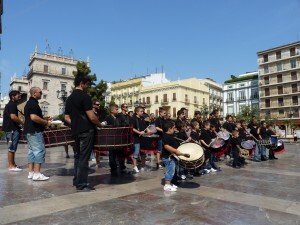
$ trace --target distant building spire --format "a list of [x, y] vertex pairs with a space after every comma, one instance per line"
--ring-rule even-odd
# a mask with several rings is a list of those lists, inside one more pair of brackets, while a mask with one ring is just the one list
[[34, 53], [37, 53], [38, 51], [38, 46], [36, 44]]

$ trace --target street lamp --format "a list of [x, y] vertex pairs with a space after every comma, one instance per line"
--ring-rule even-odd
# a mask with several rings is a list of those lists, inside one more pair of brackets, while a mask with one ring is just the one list
[[[62, 111], [63, 113], [65, 109], [65, 105], [67, 98], [67, 92], [64, 90], [60, 90], [62, 91], [58, 90], [56, 91], [57, 95], [57, 98], [62, 100], [63, 104], [63, 108]], [[61, 112], [60, 114], [62, 114]]]

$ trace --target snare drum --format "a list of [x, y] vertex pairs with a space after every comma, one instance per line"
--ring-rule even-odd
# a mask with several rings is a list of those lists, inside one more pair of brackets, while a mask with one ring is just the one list
[[218, 137], [221, 138], [226, 141], [227, 140], [230, 138], [230, 133], [226, 131], [222, 132], [224, 131], [219, 131], [218, 133]]
[[199, 167], [203, 164], [204, 160], [204, 154], [203, 150], [201, 146], [195, 143], [182, 143], [178, 148], [178, 150], [182, 153], [189, 154], [190, 156], [189, 158], [182, 156], [178, 156], [179, 160], [179, 166], [186, 169], [195, 169]]
[[249, 140], [241, 142], [242, 149], [243, 148], [247, 150], [252, 150], [255, 145], [255, 142], [252, 140]]
[[218, 138], [214, 139], [211, 145], [210, 149], [213, 154], [218, 157], [222, 156], [226, 151], [227, 149], [225, 147], [225, 141], [221, 138]]

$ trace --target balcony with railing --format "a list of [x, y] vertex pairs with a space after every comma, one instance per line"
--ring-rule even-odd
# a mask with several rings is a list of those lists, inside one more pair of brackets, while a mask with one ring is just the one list
[[238, 96], [238, 101], [245, 101], [246, 99], [246, 97], [244, 96], [240, 96], [239, 98]]
[[177, 101], [177, 98], [172, 98], [172, 102], [173, 102]]
[[233, 102], [234, 100], [234, 98], [229, 98], [225, 101], [228, 102]]
[[151, 106], [151, 101], [146, 101], [145, 104], [146, 107]]

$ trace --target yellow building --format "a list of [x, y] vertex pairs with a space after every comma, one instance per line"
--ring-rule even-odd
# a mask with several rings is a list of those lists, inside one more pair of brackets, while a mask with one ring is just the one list
[[202, 81], [198, 79], [194, 78], [189, 79], [181, 80], [169, 82], [164, 84], [154, 85], [142, 88], [140, 95], [142, 102], [146, 107], [146, 113], [154, 113], [157, 117], [158, 115], [159, 106], [165, 108], [171, 115], [171, 117], [175, 118], [177, 112], [180, 108], [184, 107], [188, 109], [188, 117], [193, 117], [195, 110], [203, 111], [203, 108], [209, 104], [209, 87]]

